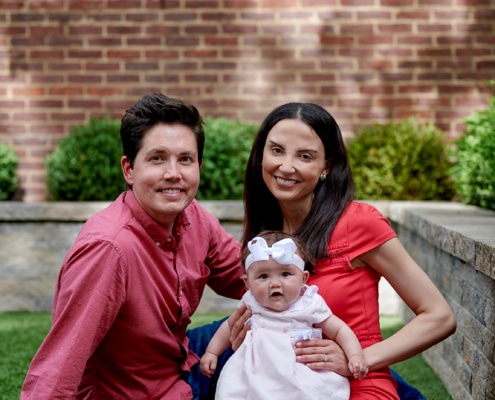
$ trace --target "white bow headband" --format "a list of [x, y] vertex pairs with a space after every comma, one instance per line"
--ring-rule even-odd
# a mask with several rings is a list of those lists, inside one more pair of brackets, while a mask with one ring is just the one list
[[245, 263], [245, 269], [248, 270], [252, 263], [263, 260], [269, 260], [269, 256], [278, 263], [287, 265], [292, 264], [296, 266], [304, 272], [305, 263], [300, 256], [296, 254], [297, 247], [293, 240], [289, 238], [286, 238], [274, 243], [271, 248], [268, 246], [266, 240], [261, 237], [255, 237], [248, 243], [248, 247], [251, 253], [247, 257]]

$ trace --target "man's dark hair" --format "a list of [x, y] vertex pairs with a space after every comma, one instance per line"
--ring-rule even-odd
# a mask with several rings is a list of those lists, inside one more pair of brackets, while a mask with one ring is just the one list
[[131, 167], [133, 167], [136, 156], [142, 146], [144, 137], [148, 131], [156, 125], [162, 123], [178, 123], [189, 127], [196, 137], [198, 157], [198, 163], [202, 162], [205, 138], [203, 123], [203, 119], [196, 107], [177, 98], [172, 98], [160, 93], [154, 93], [143, 96], [137, 103], [127, 109], [121, 120], [120, 134], [123, 148], [123, 153], [129, 160]]

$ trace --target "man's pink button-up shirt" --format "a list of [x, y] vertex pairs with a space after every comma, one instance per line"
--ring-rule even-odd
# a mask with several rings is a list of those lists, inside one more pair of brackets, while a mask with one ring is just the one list
[[107, 208], [90, 218], [85, 224], [63, 262], [53, 299], [53, 322], [51, 330], [32, 361], [21, 395], [21, 399], [161, 399], [192, 399], [191, 389], [181, 377], [199, 358], [188, 349], [186, 329], [207, 284], [216, 292], [229, 298], [240, 298], [244, 292], [239, 243], [223, 229], [217, 219], [207, 212], [195, 200], [179, 215], [173, 235], [148, 216], [139, 205], [131, 191], [127, 191]]

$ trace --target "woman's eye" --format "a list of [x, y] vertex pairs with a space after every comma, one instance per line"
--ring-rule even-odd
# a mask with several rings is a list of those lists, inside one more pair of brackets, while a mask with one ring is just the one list
[[302, 154], [301, 153], [300, 158], [302, 158], [303, 160], [307, 160], [308, 161], [312, 159], [311, 155], [306, 153]]
[[282, 153], [282, 150], [280, 148], [276, 147], [272, 147], [272, 153], [278, 154]]

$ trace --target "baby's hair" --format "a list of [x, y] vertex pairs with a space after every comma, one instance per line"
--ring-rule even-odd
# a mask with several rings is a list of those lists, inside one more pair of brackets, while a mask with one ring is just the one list
[[[305, 263], [305, 270], [308, 269], [308, 257], [307, 252], [302, 242], [292, 235], [281, 231], [263, 231], [255, 236], [264, 238], [267, 243], [267, 245], [271, 247], [275, 243], [283, 239], [289, 238], [293, 240], [297, 247], [296, 253], [302, 258]], [[244, 268], [245, 268], [246, 257], [247, 258], [251, 252], [247, 246], [242, 249], [241, 257], [241, 261]]]

